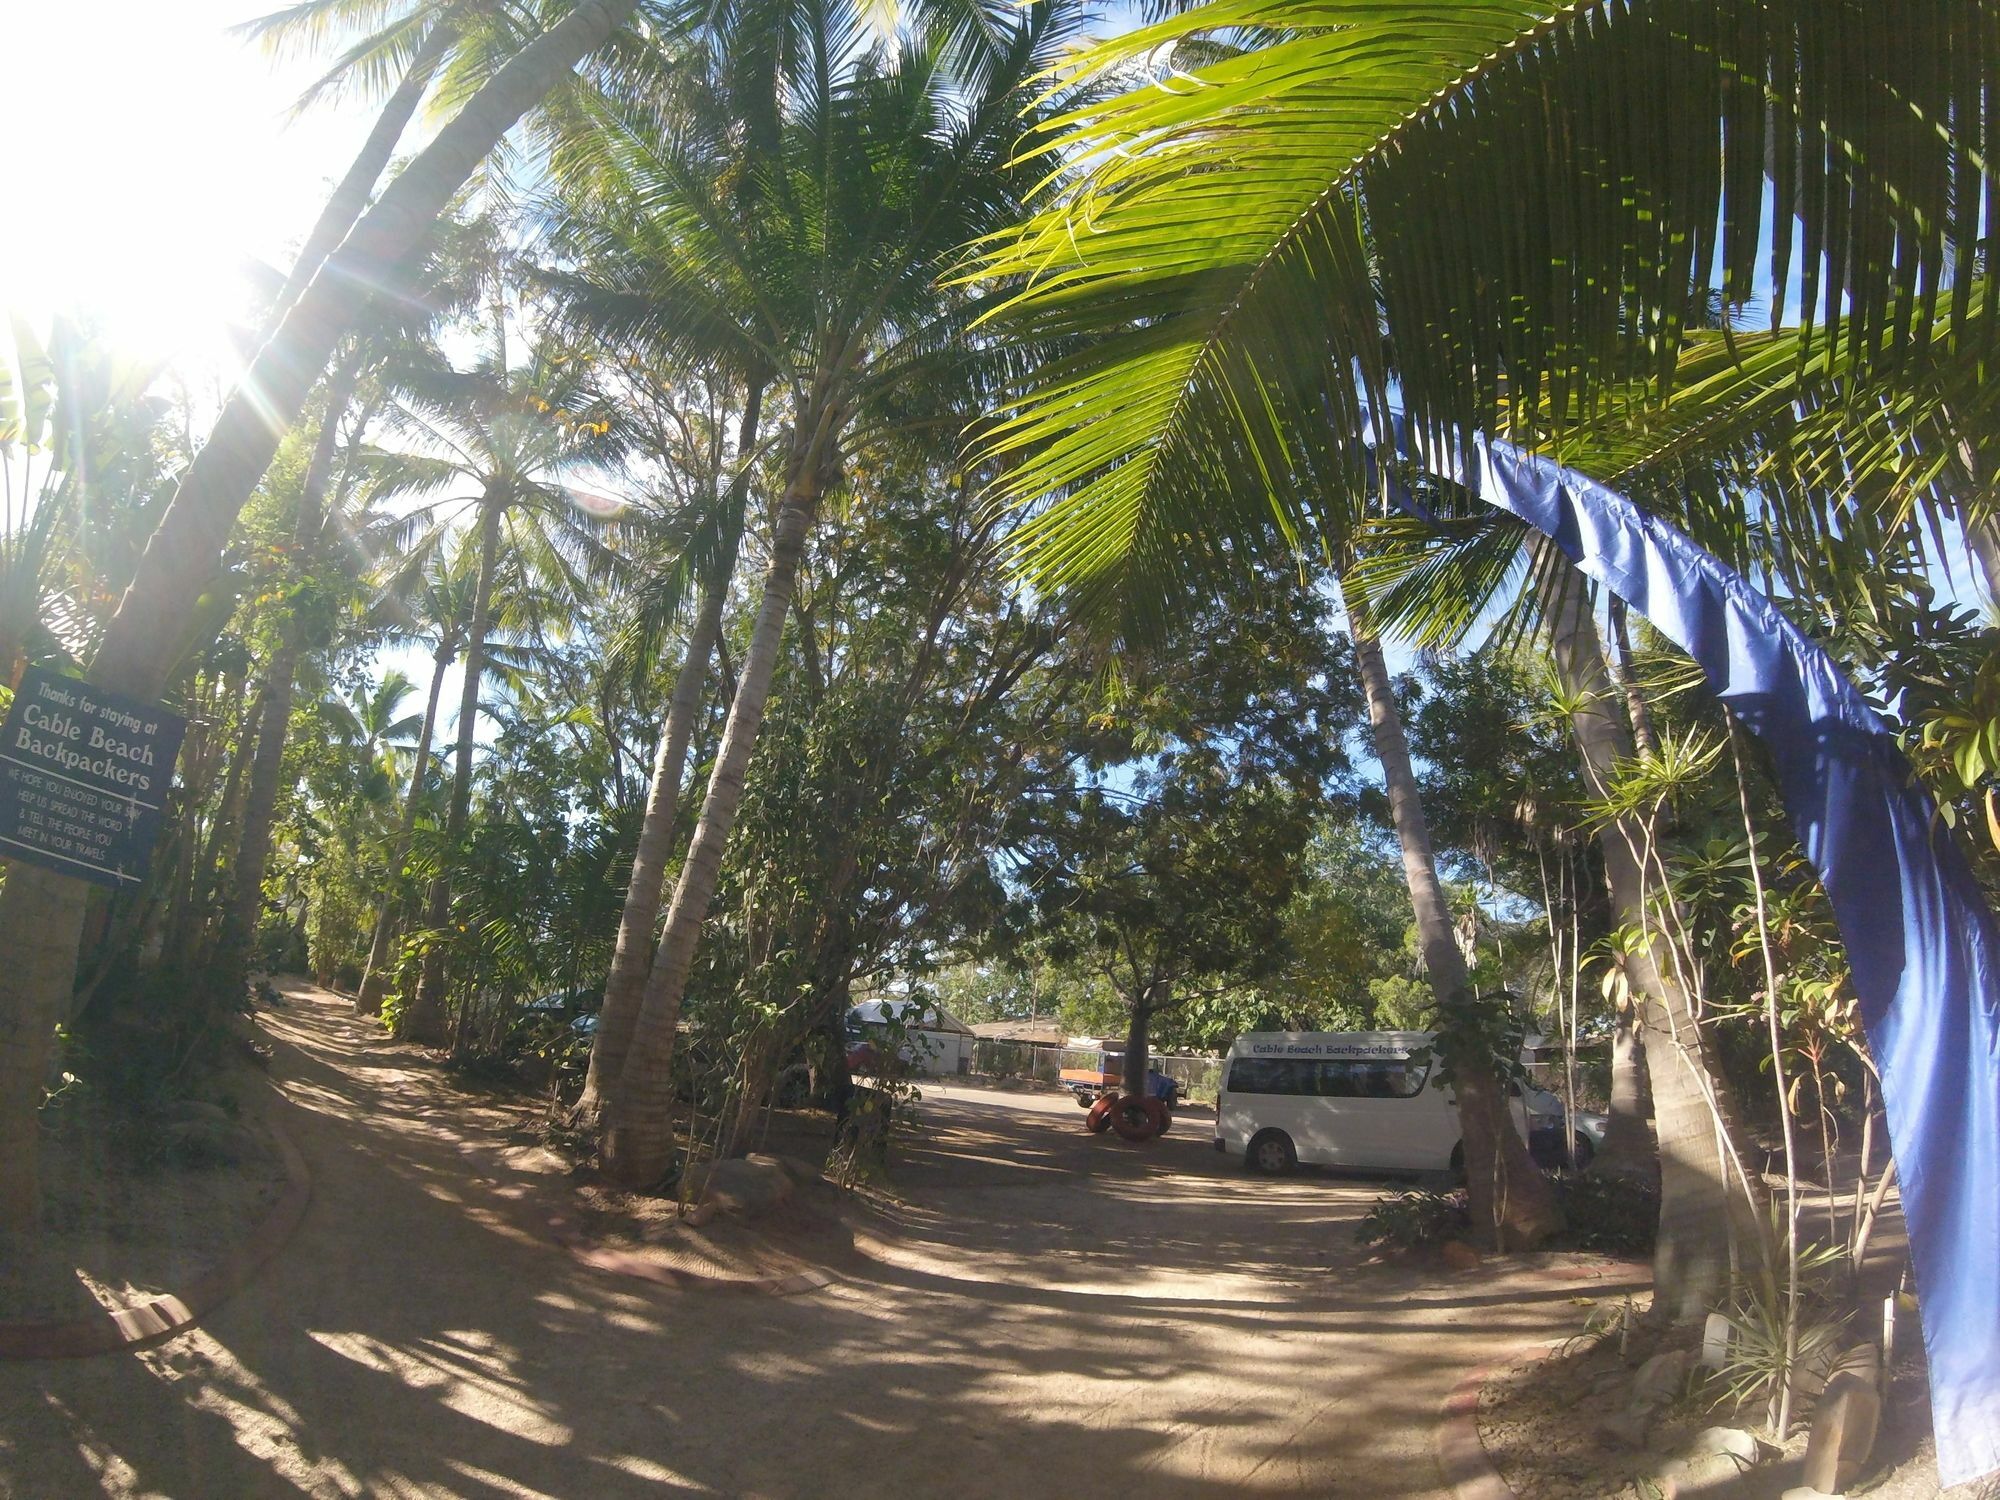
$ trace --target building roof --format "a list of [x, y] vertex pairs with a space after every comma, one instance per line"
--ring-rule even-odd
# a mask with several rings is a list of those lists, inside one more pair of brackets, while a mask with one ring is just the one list
[[1061, 1027], [1047, 1020], [1004, 1020], [989, 1022], [974, 1023], [971, 1029], [976, 1037], [987, 1039], [1051, 1046], [1064, 1046], [1067, 1039]]
[[885, 1024], [893, 1019], [901, 1019], [909, 1029], [968, 1034], [973, 1034], [963, 1021], [941, 1005], [927, 1002], [919, 1008], [916, 1002], [906, 999], [888, 999], [861, 1002], [851, 1007], [848, 1013], [849, 1020], [863, 1024]]

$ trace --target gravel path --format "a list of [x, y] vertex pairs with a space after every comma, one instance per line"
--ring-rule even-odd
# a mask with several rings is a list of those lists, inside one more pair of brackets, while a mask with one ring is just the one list
[[72, 1496], [420, 1496], [1067, 1497], [1129, 1488], [1151, 1500], [1237, 1495], [1438, 1496], [1433, 1444], [1437, 1407], [1461, 1372], [1523, 1342], [1575, 1328], [1574, 1290], [1529, 1273], [1453, 1277], [1361, 1267], [1350, 1228], [1383, 1183], [1350, 1178], [1250, 1179], [1210, 1151], [1208, 1121], [1192, 1110], [1151, 1147], [1086, 1136], [1065, 1100], [952, 1086], [928, 1091], [924, 1129], [895, 1172], [903, 1206], [855, 1217], [857, 1250], [832, 1289], [788, 1299], [662, 1289], [586, 1269], [549, 1244], [553, 1187], [530, 1163], [520, 1113], [449, 1092], [408, 1051], [382, 1042], [334, 996], [295, 986], [290, 1006], [266, 1016], [288, 1127], [314, 1171], [315, 1200], [295, 1240], [263, 1275], [197, 1331], [132, 1357], [0, 1366], [0, 1493], [41, 1500]]

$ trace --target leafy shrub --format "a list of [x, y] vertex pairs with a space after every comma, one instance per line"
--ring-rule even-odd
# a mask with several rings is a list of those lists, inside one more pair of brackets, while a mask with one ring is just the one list
[[1659, 1190], [1650, 1184], [1628, 1177], [1589, 1174], [1565, 1175], [1554, 1178], [1556, 1197], [1568, 1224], [1568, 1239], [1579, 1249], [1618, 1254], [1643, 1254], [1651, 1251], [1655, 1242], [1659, 1211]]
[[1405, 1252], [1458, 1237], [1471, 1230], [1471, 1223], [1467, 1195], [1462, 1189], [1444, 1193], [1413, 1189], [1377, 1200], [1356, 1228], [1356, 1240], [1363, 1245]]

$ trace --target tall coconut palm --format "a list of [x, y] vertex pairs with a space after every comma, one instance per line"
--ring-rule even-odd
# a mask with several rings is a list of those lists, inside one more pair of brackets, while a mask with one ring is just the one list
[[[375, 287], [398, 285], [402, 269], [444, 207], [501, 138], [584, 58], [611, 38], [639, 0], [580, 0], [495, 72], [394, 179], [328, 258], [255, 357], [178, 486], [91, 663], [91, 681], [144, 698], [157, 695], [182, 648], [231, 526], [273, 458], [285, 427], [297, 418], [324, 368]], [[29, 1232], [40, 1222], [34, 1143], [48, 1045], [74, 976], [86, 888], [73, 878], [17, 864], [0, 890], [0, 943], [11, 957], [0, 977], [0, 1223]]]
[[[1425, 966], [1443, 1017], [1472, 1001], [1466, 959], [1457, 939], [1449, 902], [1437, 875], [1428, 827], [1400, 713], [1379, 640], [1362, 615], [1352, 618], [1356, 660], [1367, 703], [1374, 746], [1381, 764]], [[1466, 1175], [1475, 1223], [1492, 1230], [1499, 1248], [1530, 1248], [1561, 1227], [1562, 1219], [1549, 1188], [1512, 1123], [1508, 1095], [1487, 1058], [1451, 1057]]]
[[763, 404], [763, 383], [753, 379], [745, 398], [736, 437], [733, 477], [724, 486], [720, 443], [709, 443], [716, 460], [705, 466], [710, 492], [683, 503], [691, 522], [673, 556], [673, 567], [650, 602], [675, 602], [693, 589], [698, 597], [656, 752], [583, 1090], [576, 1109], [577, 1120], [594, 1129], [601, 1126], [616, 1081], [621, 1075], [644, 995], [682, 795], [682, 781], [742, 537]]
[[[597, 522], [576, 504], [563, 477], [618, 462], [622, 441], [602, 400], [589, 386], [586, 367], [558, 345], [543, 343], [519, 369], [506, 368], [504, 337], [489, 359], [466, 371], [441, 368], [409, 372], [389, 420], [403, 447], [377, 456], [373, 504], [414, 497], [424, 500], [392, 532], [405, 571], [416, 569], [469, 518], [476, 572], [464, 635], [464, 665], [444, 839], [454, 848], [463, 836], [469, 810], [480, 691], [489, 662], [489, 642], [502, 572], [508, 557], [567, 581], [576, 593], [586, 586], [580, 569], [603, 568], [608, 557], [597, 542]], [[434, 1045], [446, 1040], [443, 950], [434, 948], [403, 1026], [406, 1036]], [[449, 915], [452, 887], [442, 874], [432, 884], [427, 906], [428, 926], [440, 929]]]
[[[655, 340], [665, 354], [701, 358], [717, 347], [753, 349], [792, 415], [780, 494], [767, 531], [765, 575], [721, 746], [658, 946], [613, 1109], [606, 1158], [622, 1181], [657, 1179], [671, 1155], [672, 1055], [680, 1006], [771, 685], [798, 568], [823, 497], [837, 484], [849, 429], [961, 335], [970, 311], [966, 297], [937, 288], [957, 246], [1010, 220], [1046, 163], [1013, 153], [1033, 77], [1059, 57], [1077, 17], [1068, 7], [1043, 2], [1004, 22], [971, 66], [967, 48], [913, 37], [897, 49], [859, 47], [822, 17], [798, 39], [809, 60], [782, 105], [725, 50], [688, 63], [659, 95], [645, 100], [604, 100], [564, 163], [574, 185], [584, 279], [631, 312], [631, 336]], [[630, 240], [619, 224], [645, 237], [646, 256], [592, 255], [589, 239]]]
[[464, 629], [471, 615], [470, 580], [459, 561], [465, 549], [434, 552], [413, 587], [400, 596], [384, 597], [391, 623], [389, 639], [422, 640], [430, 647], [432, 669], [397, 830], [385, 869], [385, 885], [377, 909], [356, 1010], [363, 1014], [378, 1014], [387, 984], [388, 962], [402, 907], [404, 868], [427, 789], [432, 749], [445, 677], [460, 651]]
[[[243, 982], [263, 905], [263, 882], [281, 789], [281, 768], [291, 725], [295, 679], [308, 638], [303, 593], [311, 589], [322, 536], [329, 523], [329, 506], [337, 514], [354, 471], [351, 461], [340, 476], [340, 492], [330, 493], [335, 483], [341, 431], [360, 380], [365, 351], [358, 345], [349, 351], [326, 384], [325, 405], [296, 498], [293, 533], [286, 569], [286, 586], [293, 596], [279, 625], [279, 641], [267, 664], [258, 738], [240, 751], [251, 758], [232, 892], [224, 916], [212, 974], [219, 993], [232, 995]], [[347, 438], [350, 455], [359, 448], [366, 419]]]
[[[1145, 601], [1255, 542], [1274, 512], [1288, 534], [1350, 535], [1368, 484], [1368, 411], [1400, 403], [1420, 429], [1441, 436], [1483, 427], [1538, 444], [1598, 415], [1610, 389], [1672, 390], [1682, 339], [1718, 270], [1723, 299], [1741, 304], [1759, 285], [1764, 192], [1776, 206], [1765, 282], [1827, 312], [1813, 350], [1848, 376], [1863, 380], [1927, 344], [1936, 307], [1969, 316], [1989, 95], [1970, 73], [1946, 78], [1927, 59], [1967, 46], [1991, 20], [1980, 0], [1931, 8], [1921, 20], [1859, 7], [1711, 0], [1619, 6], [1365, 4], [1326, 0], [1283, 6], [1217, 0], [1107, 44], [1078, 61], [1083, 75], [1110, 81], [1168, 55], [1194, 82], [1123, 89], [1058, 121], [1058, 145], [1075, 168], [1019, 229], [984, 246], [980, 270], [1018, 288], [1009, 313], [1026, 336], [1077, 338], [1080, 352], [1037, 371], [983, 453], [1011, 463], [997, 489], [1003, 501], [1047, 507], [1024, 534], [1023, 563], [1035, 583]], [[1925, 101], [1893, 121], [1872, 100]]]

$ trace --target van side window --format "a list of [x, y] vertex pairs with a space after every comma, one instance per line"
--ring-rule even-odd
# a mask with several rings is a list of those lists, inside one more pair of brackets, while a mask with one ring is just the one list
[[1429, 1063], [1396, 1058], [1363, 1060], [1238, 1057], [1231, 1062], [1226, 1087], [1230, 1093], [1340, 1098], [1413, 1098], [1421, 1092], [1428, 1078]]
[[1428, 1064], [1413, 1064], [1406, 1058], [1358, 1060], [1329, 1060], [1321, 1062], [1318, 1093], [1323, 1097], [1346, 1098], [1412, 1098], [1420, 1092], [1427, 1078]]
[[1311, 1060], [1290, 1058], [1240, 1057], [1232, 1061], [1226, 1086], [1231, 1093], [1279, 1095], [1311, 1095], [1318, 1092], [1314, 1070], [1320, 1065]]
[[1367, 1097], [1388, 1098], [1413, 1098], [1421, 1092], [1428, 1078], [1429, 1062], [1402, 1058], [1384, 1060], [1357, 1066], [1365, 1067], [1367, 1075], [1362, 1091]]

